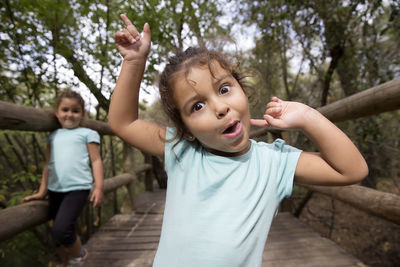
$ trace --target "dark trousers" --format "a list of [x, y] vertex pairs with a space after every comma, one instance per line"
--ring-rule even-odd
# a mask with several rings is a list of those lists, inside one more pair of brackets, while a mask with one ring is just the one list
[[49, 206], [50, 218], [54, 220], [52, 229], [51, 233], [56, 242], [57, 245], [61, 245], [65, 247], [71, 247], [74, 243], [76, 239], [75, 223], [78, 217], [82, 211], [88, 199], [89, 194], [90, 190], [84, 190], [65, 192], [55, 192], [48, 190], [49, 200]]

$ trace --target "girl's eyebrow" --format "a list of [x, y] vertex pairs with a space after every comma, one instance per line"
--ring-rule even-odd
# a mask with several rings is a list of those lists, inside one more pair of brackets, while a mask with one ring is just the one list
[[216, 81], [213, 82], [213, 86], [215, 87], [221, 83], [221, 81], [227, 78], [227, 77], [231, 77], [233, 75], [229, 74], [226, 74], [222, 76], [216, 78]]
[[185, 101], [185, 104], [183, 106], [183, 110], [187, 110], [188, 107], [186, 107], [198, 98], [198, 95], [196, 94], [194, 95]]

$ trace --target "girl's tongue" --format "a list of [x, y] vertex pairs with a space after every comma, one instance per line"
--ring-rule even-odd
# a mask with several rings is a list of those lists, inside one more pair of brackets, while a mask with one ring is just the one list
[[242, 129], [242, 124], [240, 122], [236, 122], [235, 124], [229, 127], [223, 132], [224, 136], [231, 137], [235, 137], [241, 133]]

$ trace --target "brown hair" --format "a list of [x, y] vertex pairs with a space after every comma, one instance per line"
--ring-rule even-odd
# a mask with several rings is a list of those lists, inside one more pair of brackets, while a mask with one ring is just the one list
[[174, 56], [169, 58], [169, 61], [161, 75], [159, 81], [159, 89], [161, 100], [165, 113], [172, 121], [176, 129], [176, 134], [171, 141], [177, 138], [180, 142], [185, 134], [189, 134], [187, 129], [182, 120], [179, 110], [176, 105], [173, 98], [173, 93], [174, 75], [183, 70], [185, 76], [189, 74], [190, 69], [195, 66], [208, 66], [212, 75], [213, 75], [211, 62], [215, 60], [219, 63], [221, 67], [231, 73], [232, 75], [238, 82], [243, 89], [248, 87], [242, 80], [248, 76], [242, 74], [237, 71], [238, 65], [235, 66], [227, 61], [222, 54], [216, 51], [203, 48], [193, 48], [191, 47], [186, 50]]
[[68, 98], [77, 100], [82, 109], [82, 112], [85, 113], [84, 104], [84, 100], [80, 94], [72, 90], [68, 89], [67, 89], [63, 91], [62, 91], [60, 95], [57, 98], [55, 104], [55, 109], [58, 109], [59, 106], [63, 98]]

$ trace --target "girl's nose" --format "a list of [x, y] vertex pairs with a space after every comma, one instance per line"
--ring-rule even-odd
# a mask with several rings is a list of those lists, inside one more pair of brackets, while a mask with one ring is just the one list
[[224, 117], [229, 113], [230, 109], [228, 105], [224, 103], [218, 103], [220, 104], [216, 105], [216, 110], [215, 108], [217, 118], [220, 119]]

